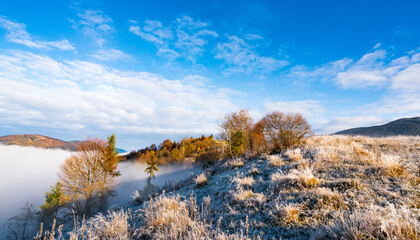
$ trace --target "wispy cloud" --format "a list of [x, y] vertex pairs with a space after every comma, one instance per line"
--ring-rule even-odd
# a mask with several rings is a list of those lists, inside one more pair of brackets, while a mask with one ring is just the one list
[[89, 55], [90, 56], [102, 61], [114, 61], [124, 59], [131, 59], [132, 57], [132, 56], [121, 51], [116, 49], [101, 49], [96, 52], [96, 53]]
[[80, 18], [77, 20], [70, 19], [75, 29], [79, 29], [85, 36], [90, 38], [94, 40], [100, 47], [106, 42], [105, 35], [115, 30], [111, 24], [114, 21], [109, 16], [105, 15], [102, 11], [98, 10], [86, 10], [82, 13], [78, 13], [77, 16]]
[[10, 20], [4, 16], [0, 16], [0, 27], [6, 30], [6, 39], [11, 42], [24, 45], [31, 48], [41, 49], [48, 50], [54, 49], [65, 50], [75, 50], [75, 47], [66, 39], [54, 41], [50, 41], [40, 40], [30, 34], [26, 30], [26, 24], [20, 23]]
[[184, 16], [176, 19], [171, 26], [165, 26], [159, 21], [146, 20], [144, 26], [140, 26], [134, 21], [131, 22], [130, 31], [136, 35], [140, 36], [143, 40], [151, 42], [158, 48], [157, 55], [164, 57], [171, 61], [181, 57], [190, 60], [191, 62], [195, 62], [197, 57], [201, 56], [205, 50], [205, 46], [208, 42], [209, 37], [218, 37], [218, 34], [214, 31], [205, 28], [209, 26], [209, 23], [194, 19], [188, 16]]
[[291, 69], [287, 77], [295, 81], [323, 81], [325, 84], [332, 83], [345, 90], [354, 89], [364, 90], [371, 89], [379, 89], [383, 93], [377, 101], [366, 103], [354, 110], [336, 112], [330, 111], [329, 114], [334, 116], [318, 128], [323, 133], [331, 133], [345, 128], [365, 126], [372, 124], [380, 124], [393, 119], [401, 117], [410, 117], [420, 115], [420, 53], [416, 50], [411, 51], [403, 56], [390, 58], [388, 53], [377, 45], [373, 51], [365, 54], [359, 59], [354, 60], [346, 58], [328, 63], [317, 67], [311, 68], [303, 66], [297, 66]]
[[420, 61], [419, 55], [412, 51], [408, 55], [393, 59], [387, 58], [388, 52], [382, 49], [377, 49], [381, 46], [375, 45], [373, 52], [367, 53], [360, 58], [356, 60], [345, 58], [312, 68], [301, 66], [296, 66], [291, 69], [288, 74], [289, 78], [296, 81], [330, 81], [339, 87], [347, 89], [387, 88], [391, 84], [395, 76], [401, 71], [415, 63]]
[[266, 112], [279, 111], [289, 113], [301, 113], [303, 116], [308, 117], [318, 116], [323, 115], [321, 114], [327, 110], [322, 106], [322, 105], [320, 101], [312, 100], [303, 100], [301, 101], [286, 101], [266, 102], [264, 105], [264, 109]]
[[[228, 65], [227, 73], [232, 72], [244, 72], [249, 74], [255, 71], [271, 72], [279, 69], [289, 64], [289, 62], [285, 60], [279, 60], [272, 57], [260, 56], [255, 46], [256, 45], [252, 45], [242, 38], [235, 36], [227, 36], [228, 42], [218, 43], [216, 50], [216, 54], [215, 58], [219, 59], [223, 59]], [[254, 36], [248, 36], [248, 39], [256, 40], [261, 38]]]
[[189, 76], [184, 79], [170, 80], [151, 73], [141, 72], [122, 71], [85, 61], [57, 61], [49, 57], [21, 51], [14, 51], [7, 54], [0, 54], [0, 116], [0, 125], [26, 126], [32, 128], [59, 129], [77, 130], [85, 135], [114, 132], [126, 136], [130, 134], [134, 135], [185, 135], [207, 133], [216, 131], [216, 123], [213, 118], [226, 111], [230, 111], [236, 107], [231, 101], [229, 91], [214, 87], [202, 80], [202, 76]]
[[358, 114], [360, 115], [346, 116], [340, 116], [336, 117], [331, 120], [326, 122], [322, 127], [319, 132], [319, 133], [328, 134], [334, 133], [343, 130], [351, 128], [360, 127], [364, 127], [381, 124], [385, 123], [386, 121], [382, 118], [376, 115], [370, 114]]

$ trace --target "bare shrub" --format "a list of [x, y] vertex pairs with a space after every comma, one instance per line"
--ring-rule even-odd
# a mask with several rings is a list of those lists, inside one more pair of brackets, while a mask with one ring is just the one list
[[219, 161], [222, 159], [223, 155], [222, 151], [219, 151], [219, 149], [213, 149], [201, 154], [197, 157], [196, 156], [196, 161], [201, 163], [205, 165], [206, 166], [214, 164], [214, 163]]
[[304, 137], [311, 133], [311, 127], [304, 117], [300, 114], [286, 114], [279, 112], [274, 112], [266, 115], [263, 119], [266, 133], [272, 146], [272, 150], [277, 150], [294, 146], [299, 145]]
[[268, 149], [267, 142], [265, 137], [264, 128], [264, 122], [265, 121], [261, 120], [260, 121], [253, 125], [251, 132], [250, 147], [250, 151], [254, 154], [260, 154], [266, 152]]

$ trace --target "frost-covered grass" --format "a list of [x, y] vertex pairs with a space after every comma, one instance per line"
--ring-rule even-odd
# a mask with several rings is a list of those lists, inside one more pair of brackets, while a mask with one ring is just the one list
[[[409, 239], [420, 239], [420, 137], [375, 138], [340, 136], [315, 136], [306, 139], [305, 144], [278, 154], [249, 159], [241, 158], [219, 162], [206, 170], [188, 183], [182, 185], [173, 192], [160, 194], [146, 201], [133, 203], [131, 213], [118, 211], [99, 218], [86, 220], [84, 235], [93, 233], [100, 237], [109, 230], [111, 236], [118, 228], [129, 239], [376, 239], [380, 240]], [[204, 175], [206, 184], [201, 184]]]
[[284, 162], [281, 156], [279, 155], [270, 155], [268, 159], [271, 167], [279, 167], [285, 164], [284, 163]]
[[273, 191], [281, 191], [282, 189], [303, 188], [313, 188], [319, 186], [319, 181], [313, 174], [312, 170], [309, 168], [304, 168], [303, 170], [293, 169], [287, 174], [284, 174], [277, 172], [271, 175], [271, 179], [274, 186]]
[[196, 178], [194, 179], [194, 183], [195, 182], [197, 186], [203, 186], [207, 184], [207, 178], [204, 172], [196, 176]]
[[253, 186], [255, 182], [254, 178], [252, 176], [246, 177], [242, 177], [238, 176], [234, 178], [233, 181], [240, 187], [248, 186], [249, 187]]

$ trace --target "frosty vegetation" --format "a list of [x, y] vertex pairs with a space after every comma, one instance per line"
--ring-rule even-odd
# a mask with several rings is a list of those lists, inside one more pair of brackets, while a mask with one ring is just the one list
[[[311, 239], [409, 239], [416, 240], [420, 238], [420, 179], [419, 175], [420, 157], [420, 137], [401, 137], [378, 138], [339, 136], [309, 136], [311, 130], [302, 116], [276, 113], [255, 123], [244, 110], [226, 116], [221, 125], [224, 149], [219, 149], [220, 160], [205, 165], [201, 174], [169, 186], [149, 188], [133, 194], [134, 201], [130, 205], [86, 218], [79, 218], [69, 227], [52, 224], [50, 228], [39, 230], [36, 239]], [[268, 127], [273, 133], [267, 135]], [[267, 118], [272, 124], [267, 127]]]

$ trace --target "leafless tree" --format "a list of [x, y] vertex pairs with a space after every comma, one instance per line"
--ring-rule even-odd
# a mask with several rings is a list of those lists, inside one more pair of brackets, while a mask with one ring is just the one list
[[294, 113], [285, 114], [281, 112], [273, 112], [268, 114], [263, 118], [265, 135], [272, 146], [273, 150], [277, 150], [294, 146], [300, 144], [303, 138], [311, 133], [311, 127], [307, 121], [302, 115], [298, 113], [294, 114]]

